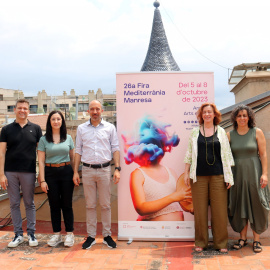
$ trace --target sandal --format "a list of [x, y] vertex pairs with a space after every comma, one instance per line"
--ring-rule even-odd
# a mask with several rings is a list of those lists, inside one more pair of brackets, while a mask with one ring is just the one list
[[260, 253], [262, 250], [261, 243], [258, 241], [254, 241], [253, 244], [253, 251], [256, 253]]
[[203, 251], [203, 248], [199, 247], [195, 247], [195, 252], [200, 253]]
[[226, 248], [222, 248], [224, 249], [218, 249], [219, 252], [223, 254], [227, 254], [228, 253], [228, 249]]
[[[234, 244], [233, 247], [234, 249], [239, 250], [243, 247], [247, 245], [247, 238], [246, 240], [240, 239], [239, 238], [238, 243]], [[243, 242], [243, 244], [240, 243]]]

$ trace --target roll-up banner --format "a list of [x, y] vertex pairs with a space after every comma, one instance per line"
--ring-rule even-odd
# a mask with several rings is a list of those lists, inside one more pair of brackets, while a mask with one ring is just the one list
[[[116, 73], [117, 114], [117, 130], [120, 142], [121, 168], [121, 177], [118, 187], [118, 240], [169, 240], [174, 241], [194, 239], [194, 224], [193, 207], [190, 188], [185, 185], [183, 177], [184, 169], [184, 158], [187, 148], [190, 131], [198, 124], [196, 113], [201, 104], [208, 102], [214, 102], [214, 74], [210, 72], [142, 72], [138, 73]], [[209, 225], [209, 232], [211, 235], [211, 229]]]

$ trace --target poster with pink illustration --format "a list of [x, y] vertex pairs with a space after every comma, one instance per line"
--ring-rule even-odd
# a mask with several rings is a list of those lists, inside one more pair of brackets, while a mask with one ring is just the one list
[[138, 73], [116, 73], [117, 114], [117, 130], [119, 138], [121, 155], [121, 179], [118, 185], [118, 240], [194, 240], [194, 230], [193, 207], [190, 188], [185, 185], [183, 178], [184, 169], [185, 165], [183, 161], [187, 146], [190, 132], [198, 124], [196, 113], [201, 104], [207, 102], [214, 102], [214, 74], [210, 72], [142, 72]]

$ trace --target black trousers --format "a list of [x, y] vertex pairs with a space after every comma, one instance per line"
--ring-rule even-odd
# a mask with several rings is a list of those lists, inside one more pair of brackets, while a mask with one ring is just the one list
[[51, 216], [51, 220], [54, 233], [61, 231], [61, 212], [62, 210], [64, 220], [65, 228], [66, 232], [73, 232], [74, 228], [74, 218], [72, 204], [72, 200], [74, 187], [73, 178], [73, 170], [70, 164], [66, 166], [63, 166], [58, 168], [52, 167], [45, 167], [45, 179], [48, 185], [48, 193], [47, 193], [49, 201]]

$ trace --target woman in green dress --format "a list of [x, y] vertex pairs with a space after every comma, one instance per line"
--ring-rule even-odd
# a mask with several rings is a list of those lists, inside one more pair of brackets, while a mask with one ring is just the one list
[[268, 226], [269, 198], [269, 194], [267, 170], [267, 164], [266, 141], [263, 133], [261, 129], [255, 127], [255, 118], [252, 109], [244, 105], [240, 105], [232, 111], [231, 118], [234, 129], [227, 134], [231, 147], [235, 162], [235, 167], [232, 167], [234, 178], [234, 186], [229, 190], [228, 205], [228, 214], [230, 223], [235, 232], [240, 232], [240, 239], [233, 247], [238, 250], [247, 244], [247, 238], [248, 220], [253, 233], [254, 240], [253, 245], [253, 251], [257, 253], [262, 251], [260, 240], [260, 234], [264, 232]]

